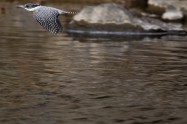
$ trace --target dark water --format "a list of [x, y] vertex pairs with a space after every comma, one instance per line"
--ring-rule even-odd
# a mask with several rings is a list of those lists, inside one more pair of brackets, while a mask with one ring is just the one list
[[[11, 5], [4, 4], [0, 4], [6, 8], [6, 12], [0, 14], [0, 123], [3, 124], [119, 124], [187, 124], [187, 70], [187, 37], [166, 37], [154, 39], [145, 38], [144, 40], [134, 40], [130, 41], [126, 39], [115, 39], [91, 38], [81, 39], [70, 36], [64, 33], [57, 35], [52, 35], [41, 28], [32, 18], [32, 14], [15, 8]], [[68, 20], [63, 16], [61, 20], [64, 23]]]

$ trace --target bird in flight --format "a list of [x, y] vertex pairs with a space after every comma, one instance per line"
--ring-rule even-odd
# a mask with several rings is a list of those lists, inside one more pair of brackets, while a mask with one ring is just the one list
[[36, 19], [39, 24], [45, 29], [50, 32], [55, 34], [63, 31], [63, 27], [60, 22], [58, 18], [59, 15], [64, 14], [75, 14], [78, 12], [70, 12], [61, 10], [56, 8], [45, 6], [43, 6], [39, 4], [31, 3], [26, 3], [28, 4], [21, 5], [17, 5], [18, 8], [22, 8], [28, 11], [34, 12], [33, 13], [33, 18]]

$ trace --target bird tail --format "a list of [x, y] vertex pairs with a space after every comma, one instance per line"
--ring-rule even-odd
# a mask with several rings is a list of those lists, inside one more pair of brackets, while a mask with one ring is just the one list
[[60, 14], [77, 14], [79, 12], [77, 11], [62, 11], [61, 9]]
[[77, 14], [79, 12], [75, 11], [66, 11], [65, 14]]

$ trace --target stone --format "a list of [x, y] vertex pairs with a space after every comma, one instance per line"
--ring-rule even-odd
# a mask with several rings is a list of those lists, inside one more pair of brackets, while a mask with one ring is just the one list
[[121, 6], [113, 3], [106, 3], [108, 4], [103, 4], [96, 6], [90, 6], [83, 8], [83, 10], [79, 13], [73, 17], [73, 21], [79, 24], [82, 22], [86, 22], [86, 24], [90, 25], [97, 24], [104, 25], [111, 24], [115, 25], [113, 27], [116, 25], [121, 25], [121, 27], [124, 27], [123, 30], [129, 30], [125, 27], [129, 27], [133, 30], [139, 31], [140, 30], [150, 31], [151, 30], [160, 30], [164, 31], [175, 30], [183, 30], [182, 27], [182, 25], [177, 25], [163, 22], [156, 19], [145, 17], [140, 17], [140, 18], [135, 16], [129, 11]]
[[163, 19], [173, 21], [177, 20], [175, 21], [179, 20], [182, 20], [184, 16], [181, 10], [179, 9], [181, 8], [176, 8], [176, 7], [172, 5], [168, 5], [165, 12], [163, 13], [162, 18]]
[[177, 8], [183, 9], [187, 10], [187, 1], [185, 0], [149, 0], [148, 3], [150, 5], [151, 5], [163, 8], [167, 8], [169, 6], [167, 5], [172, 5], [176, 7]]
[[86, 7], [80, 12], [76, 15], [75, 15], [73, 19], [78, 22], [79, 21], [84, 21], [90, 23], [96, 23], [105, 24], [112, 23], [119, 24], [130, 23], [132, 22], [131, 17], [132, 16], [131, 13], [122, 7], [116, 4], [112, 3], [113, 4], [103, 4], [96, 6], [90, 6]]

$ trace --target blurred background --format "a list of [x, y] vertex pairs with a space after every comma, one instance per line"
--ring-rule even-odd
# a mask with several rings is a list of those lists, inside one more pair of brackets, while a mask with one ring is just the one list
[[[187, 56], [187, 36], [181, 36], [145, 37], [95, 37], [76, 36], [63, 32], [55, 35], [46, 31], [33, 19], [32, 14], [21, 9], [16, 8], [16, 4], [23, 4], [29, 2], [26, 0], [1, 0], [0, 3], [0, 123], [3, 124], [186, 124], [187, 122]], [[33, 2], [39, 2], [46, 6], [50, 6], [65, 10], [78, 11], [89, 5], [98, 5], [105, 2], [115, 2], [131, 10], [141, 7], [144, 11], [147, 6], [147, 0], [65, 0], [39, 0]], [[60, 19], [65, 28], [71, 21], [73, 16], [65, 16], [61, 15]], [[163, 8], [151, 7], [149, 11], [160, 16], [166, 10]], [[187, 29], [185, 18], [173, 22], [181, 24], [184, 29]], [[186, 1], [177, 1], [178, 5]], [[183, 6], [182, 12], [185, 14], [185, 10]], [[165, 5], [163, 4], [154, 4], [157, 5]]]

